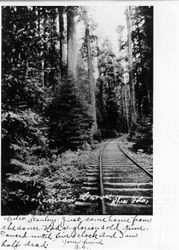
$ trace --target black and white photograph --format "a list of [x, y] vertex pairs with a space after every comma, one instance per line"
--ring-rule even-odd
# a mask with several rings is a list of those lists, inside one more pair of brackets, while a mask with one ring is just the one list
[[129, 215], [153, 215], [153, 18], [154, 6], [144, 5], [98, 5], [94, 4], [88, 5], [67, 5], [47, 6], [31, 5], [25, 6], [5, 5], [1, 7], [2, 22], [1, 57], [2, 70], [1, 75], [2, 128], [1, 201], [1, 215]]

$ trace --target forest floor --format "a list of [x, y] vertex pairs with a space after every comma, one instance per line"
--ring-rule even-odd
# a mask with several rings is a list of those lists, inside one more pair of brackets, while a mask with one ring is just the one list
[[[12, 174], [8, 176], [3, 186], [2, 193], [2, 213], [14, 215], [19, 214], [28, 214], [41, 215], [45, 214], [54, 215], [66, 214], [70, 215], [74, 214], [74, 209], [75, 203], [82, 191], [83, 182], [85, 181], [85, 177], [87, 166], [97, 161], [100, 150], [104, 144], [104, 141], [98, 144], [96, 144], [92, 150], [88, 144], [85, 149], [74, 152], [70, 151], [67, 151], [60, 155], [56, 155], [53, 160], [49, 159], [41, 159], [38, 164], [29, 164], [27, 165], [16, 160], [13, 161], [14, 166], [18, 166], [20, 170], [16, 174]], [[129, 142], [125, 133], [119, 139], [119, 144], [129, 156], [142, 166], [152, 166], [152, 155], [141, 152], [136, 153], [131, 150], [134, 142]], [[38, 161], [34, 161], [34, 163]]]
[[147, 167], [152, 167], [153, 165], [153, 154], [150, 154], [143, 152], [142, 148], [141, 150], [139, 149], [136, 153], [133, 149], [134, 143], [135, 145], [135, 140], [131, 141], [128, 140], [128, 136], [127, 134], [123, 134], [119, 139], [119, 144], [124, 151], [137, 163], [144, 168]]
[[75, 201], [79, 196], [82, 191], [82, 188], [85, 177], [87, 166], [97, 161], [99, 155], [100, 149], [104, 143], [95, 144], [92, 150], [88, 144], [84, 149], [73, 152], [69, 150], [59, 155], [54, 155], [53, 159], [43, 158], [39, 159], [38, 157], [30, 156], [28, 162], [23, 163], [15, 159], [11, 161], [11, 165], [13, 165], [15, 172], [7, 175], [7, 177], [2, 185], [2, 215], [32, 214], [36, 215], [51, 214], [49, 215], [73, 214]]

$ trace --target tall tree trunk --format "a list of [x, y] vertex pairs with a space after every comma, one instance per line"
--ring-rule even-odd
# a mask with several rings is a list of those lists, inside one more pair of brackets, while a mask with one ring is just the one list
[[125, 96], [126, 89], [125, 85], [122, 83], [121, 82], [120, 93], [120, 100], [121, 112], [121, 116], [122, 116], [124, 120], [123, 121], [124, 123], [122, 127], [124, 130], [125, 132], [128, 128], [128, 116], [127, 116], [128, 114], [126, 106], [126, 94]]
[[131, 30], [130, 10], [130, 6], [126, 11], [127, 31], [128, 35], [128, 56], [129, 72], [129, 76], [130, 94], [130, 119], [131, 121], [129, 125], [130, 126], [130, 130], [134, 130], [135, 124], [136, 126], [137, 118], [136, 104], [135, 95], [135, 88], [134, 84], [133, 69], [133, 62], [132, 47]]
[[[47, 22], [46, 9], [44, 9], [40, 7], [37, 8], [38, 18], [38, 35], [40, 40], [42, 36], [42, 33], [44, 37], [46, 37], [45, 30], [45, 29]], [[43, 40], [43, 46], [42, 46], [43, 48], [39, 54], [39, 56], [41, 59], [41, 66], [40, 64], [41, 72], [41, 80], [42, 86], [46, 86], [47, 82], [47, 73], [45, 72], [46, 68], [46, 61], [44, 57], [44, 53], [45, 51], [44, 46], [45, 48], [45, 43]]]
[[65, 39], [65, 35], [64, 18], [64, 7], [60, 7], [58, 8], [59, 12], [59, 29], [60, 35], [59, 33], [60, 39], [60, 65], [61, 79], [63, 79], [64, 74], [63, 70], [64, 66], [67, 62], [66, 57], [67, 56], [65, 44], [66, 43]]
[[56, 32], [58, 35], [58, 39], [56, 40], [55, 47], [58, 52], [60, 52], [60, 23], [59, 18], [60, 20], [61, 10], [60, 12], [61, 8], [62, 7], [58, 7], [57, 9], [56, 7], [56, 11], [55, 26]]
[[[142, 21], [140, 16], [140, 12], [138, 8], [139, 7], [135, 7], [136, 17], [136, 26], [138, 31], [137, 33], [138, 39], [138, 43], [140, 58], [142, 55], [142, 48], [141, 39], [142, 41], [140, 30], [140, 25]], [[144, 84], [147, 96], [148, 102], [148, 104], [151, 108], [152, 106], [152, 92], [150, 87], [151, 85], [151, 83], [149, 83], [149, 78], [151, 77], [145, 77], [144, 82]], [[142, 66], [141, 68], [141, 74], [144, 74], [143, 69], [143, 68]], [[149, 72], [147, 72], [146, 75], [149, 76]], [[146, 19], [146, 16], [144, 16], [144, 19]], [[143, 67], [142, 61], [141, 62], [141, 63]]]
[[[121, 108], [120, 113], [121, 111], [121, 117], [123, 117], [123, 121], [124, 123], [122, 128], [125, 132], [127, 130], [128, 133], [129, 129], [129, 115], [128, 98], [127, 85], [125, 80], [125, 76], [123, 70], [125, 71], [126, 69], [120, 62], [118, 66], [119, 74], [122, 75], [123, 73], [123, 78], [119, 79], [121, 80], [120, 89], [120, 104]], [[121, 54], [122, 48], [122, 32], [124, 28], [124, 26], [118, 26], [118, 28], [117, 30], [119, 34], [118, 40], [119, 42], [119, 50], [120, 56], [122, 59], [123, 55]]]
[[58, 54], [58, 58], [59, 62], [56, 74], [55, 75], [56, 81], [55, 81], [56, 83], [54, 87], [54, 93], [55, 95], [59, 93], [59, 88], [61, 84], [63, 77], [64, 73], [63, 66], [65, 62], [64, 53], [65, 53], [64, 42], [65, 44], [64, 27], [64, 22], [63, 18], [64, 8], [66, 8], [61, 6], [56, 8], [55, 28], [57, 30], [55, 30], [58, 35], [58, 38], [56, 42], [55, 43], [55, 48]]
[[[41, 13], [42, 11], [40, 7], [37, 8], [38, 18], [38, 35], [40, 40], [41, 36], [41, 33], [44, 32], [43, 29], [43, 20], [41, 18]], [[43, 50], [41, 50], [40, 54], [39, 52], [39, 56], [41, 59], [41, 66], [40, 64], [41, 71], [40, 73], [41, 77], [41, 81], [43, 87], [45, 84], [45, 79], [44, 68], [45, 70], [44, 65], [45, 65], [43, 57]]]
[[70, 7], [67, 12], [67, 43], [68, 51], [67, 58], [68, 70], [68, 74], [73, 76], [76, 81], [77, 79], [77, 71], [78, 55], [77, 38], [77, 32], [76, 27], [77, 25], [76, 20], [75, 16], [76, 17], [75, 11]]
[[58, 95], [59, 89], [59, 87], [64, 77], [64, 66], [67, 62], [66, 56], [67, 56], [66, 48], [65, 44], [66, 44], [65, 34], [64, 19], [64, 11], [65, 7], [63, 6], [59, 6], [61, 7], [57, 7], [56, 12], [56, 19], [55, 21], [56, 31], [58, 35], [58, 39], [56, 42], [55, 46], [59, 56], [58, 74], [57, 76], [58, 80], [57, 82], [58, 82], [57, 86], [55, 86], [55, 91]]
[[100, 98], [101, 108], [104, 115], [105, 110], [104, 95], [104, 79], [103, 76], [100, 82], [99, 93], [100, 91]]
[[130, 109], [130, 94], [129, 87], [127, 83], [125, 83], [125, 87], [124, 91], [125, 97], [125, 105], [126, 113], [126, 117], [128, 132], [130, 135], [131, 131], [131, 124]]
[[95, 84], [94, 74], [93, 63], [93, 59], [91, 51], [90, 36], [90, 32], [89, 30], [88, 19], [86, 15], [85, 22], [85, 31], [87, 46], [87, 55], [88, 69], [89, 87], [90, 96], [90, 100], [92, 111], [93, 123], [91, 132], [92, 134], [93, 135], [97, 129], [97, 125], [96, 110], [96, 105], [95, 88], [96, 87]]

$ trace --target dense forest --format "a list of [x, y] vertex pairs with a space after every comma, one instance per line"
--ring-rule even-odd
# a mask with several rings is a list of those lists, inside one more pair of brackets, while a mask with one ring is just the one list
[[[2, 10], [2, 130], [2, 214], [9, 214], [20, 213], [27, 214], [32, 211], [36, 214], [43, 214], [49, 207], [44, 207], [43, 198], [48, 196], [47, 177], [56, 174], [58, 180], [64, 180], [67, 184], [74, 181], [79, 182], [74, 165], [80, 165], [80, 170], [83, 174], [84, 159], [83, 150], [87, 154], [98, 147], [98, 143], [109, 138], [118, 137], [126, 133], [128, 140], [134, 142], [132, 150], [136, 152], [140, 150], [148, 154], [152, 154], [152, 126], [153, 104], [153, 8], [148, 6], [133, 6], [125, 8], [125, 25], [118, 25], [116, 32], [118, 39], [117, 54], [113, 48], [110, 39], [101, 37], [98, 31], [98, 24], [92, 14], [90, 7], [78, 6], [4, 6]], [[53, 208], [59, 214], [64, 213], [60, 209], [61, 203]], [[69, 160], [70, 164], [60, 163], [65, 157]], [[72, 175], [70, 180], [66, 180], [65, 173]], [[68, 173], [64, 166], [72, 167]], [[48, 199], [48, 206], [53, 202]], [[56, 170], [60, 171], [57, 176]]]

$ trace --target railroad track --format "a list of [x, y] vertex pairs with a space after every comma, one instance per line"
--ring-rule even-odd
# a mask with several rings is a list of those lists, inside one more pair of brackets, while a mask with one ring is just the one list
[[91, 214], [96, 215], [100, 214], [107, 215], [111, 214], [118, 215], [152, 215], [153, 199], [153, 180], [152, 173], [143, 168], [133, 160], [121, 149], [117, 140], [113, 140], [105, 143], [100, 153], [99, 160], [94, 164], [89, 166], [87, 170], [86, 177], [83, 187], [83, 193], [76, 202], [75, 205], [80, 214]]

